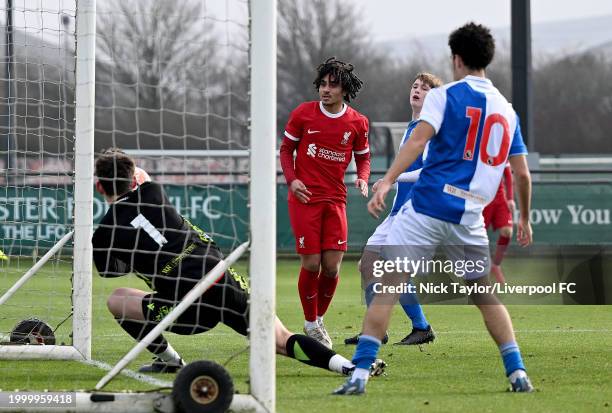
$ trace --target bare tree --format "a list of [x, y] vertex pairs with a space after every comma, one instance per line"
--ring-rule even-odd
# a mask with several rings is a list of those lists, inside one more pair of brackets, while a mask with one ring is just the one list
[[105, 63], [100, 66], [101, 73], [132, 92], [136, 106], [155, 109], [179, 105], [189, 87], [201, 85], [204, 76], [196, 76], [207, 70], [213, 70], [216, 50], [211, 27], [202, 18], [200, 3], [187, 1], [178, 4], [162, 0], [155, 0], [144, 2], [136, 0], [109, 0], [99, 14], [99, 60]]
[[[248, 24], [239, 22], [229, 31], [226, 23], [213, 19], [198, 0], [187, 0], [176, 3], [165, 0], [107, 0], [99, 12], [97, 75], [97, 148], [113, 145], [131, 148], [225, 148], [243, 145], [247, 141], [248, 75]], [[231, 39], [222, 39], [223, 27], [227, 37], [231, 31]]]
[[551, 60], [537, 69], [534, 74], [534, 126], [536, 138], [536, 149], [543, 153], [612, 153], [612, 141], [609, 134], [612, 126], [612, 70], [608, 61], [603, 56], [592, 53], [585, 53]]
[[[296, 2], [292, 0], [280, 0], [279, 5], [278, 54], [278, 85], [279, 123], [284, 124], [290, 111], [301, 102], [316, 99], [313, 83], [315, 75], [315, 68], [329, 57], [334, 56], [355, 65], [355, 71], [366, 83], [365, 88], [368, 87], [369, 74], [378, 70], [383, 57], [372, 44], [367, 24], [360, 10], [349, 3], [336, 0], [317, 0]], [[363, 103], [364, 100], [360, 93], [356, 101]]]
[[331, 56], [350, 62], [355, 66], [355, 72], [364, 82], [364, 87], [352, 105], [374, 121], [406, 121], [410, 119], [409, 91], [414, 77], [418, 71], [430, 71], [435, 73], [439, 62], [430, 62], [425, 54], [419, 54], [409, 60], [399, 61], [392, 59], [387, 51], [374, 44], [371, 40], [373, 36], [366, 15], [351, 3], [337, 0], [317, 0], [296, 2], [292, 0], [280, 0], [279, 6], [278, 55], [278, 113], [279, 131], [284, 126], [290, 111], [303, 101], [312, 100], [317, 98], [313, 83], [316, 66]]

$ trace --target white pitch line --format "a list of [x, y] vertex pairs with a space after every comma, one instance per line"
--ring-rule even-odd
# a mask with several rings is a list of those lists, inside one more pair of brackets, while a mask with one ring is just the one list
[[[138, 373], [127, 369], [125, 369], [120, 373], [126, 376], [136, 380], [142, 382], [160, 387], [172, 387], [173, 383]], [[114, 367], [106, 363], [94, 360], [79, 360], [81, 363], [99, 368], [106, 371], [109, 371]]]
[[[525, 333], [529, 334], [534, 333], [598, 333], [612, 333], [612, 330], [602, 329], [538, 329], [534, 330], [515, 330], [514, 333]], [[440, 331], [439, 334], [474, 334], [479, 333], [488, 334], [487, 330], [464, 330], [462, 331]], [[438, 331], [435, 332], [438, 333]]]
[[[514, 333], [525, 333], [529, 334], [532, 333], [536, 334], [545, 333], [612, 333], [612, 330], [606, 329], [541, 329], [539, 330], [515, 330]], [[483, 328], [483, 330], [457, 330], [445, 331], [435, 330], [435, 334], [488, 334], [487, 330]], [[345, 331], [328, 331], [335, 335], [350, 334], [350, 332]]]

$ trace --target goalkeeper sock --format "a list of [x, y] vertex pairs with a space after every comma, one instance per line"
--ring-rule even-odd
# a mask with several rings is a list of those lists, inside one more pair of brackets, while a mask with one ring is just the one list
[[335, 354], [329, 361], [328, 368], [331, 371], [339, 373], [339, 374], [348, 375], [353, 368], [354, 370], [354, 364], [344, 357], [339, 354]]
[[513, 341], [500, 345], [499, 348], [503, 361], [503, 363], [505, 368], [506, 376], [508, 376], [515, 371], [519, 369], [526, 371], [521, 355], [519, 348], [516, 342]]
[[[340, 371], [336, 370], [338, 365], [339, 359], [337, 358], [331, 361], [338, 354], [324, 346], [312, 338], [301, 334], [295, 334], [290, 336], [286, 344], [286, 352], [289, 358], [293, 358], [303, 363], [325, 369], [332, 370], [333, 366], [334, 370], [342, 373], [340, 366]], [[349, 361], [345, 359], [348, 364], [350, 365]]]
[[305, 318], [306, 321], [315, 322], [317, 314], [318, 277], [320, 273], [308, 271], [301, 267], [298, 283], [298, 289], [300, 298], [302, 305]]
[[509, 237], [499, 236], [497, 243], [495, 254], [493, 260], [493, 264], [500, 266], [502, 261], [510, 242], [510, 238]]
[[162, 352], [157, 354], [157, 357], [161, 360], [165, 362], [179, 362], [181, 359], [180, 355], [179, 355], [173, 347], [168, 343], [166, 343], [167, 346], [165, 351]]
[[[131, 336], [136, 340], [139, 341], [149, 333], [156, 325], [145, 321], [140, 321], [121, 319], [116, 319], [122, 328]], [[169, 345], [166, 339], [161, 334], [155, 338], [151, 344], [147, 346], [147, 350], [154, 354], [158, 355], [166, 351]]]
[[320, 274], [318, 282], [317, 312], [317, 316], [323, 316], [326, 312], [331, 302], [333, 297], [339, 280], [339, 276], [337, 274], [334, 278], [321, 275]]

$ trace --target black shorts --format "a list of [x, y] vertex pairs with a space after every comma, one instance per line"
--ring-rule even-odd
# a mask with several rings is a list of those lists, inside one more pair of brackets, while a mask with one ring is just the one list
[[[230, 268], [220, 280], [211, 287], [182, 314], [167, 330], [182, 335], [189, 335], [201, 333], [212, 329], [220, 322], [230, 327], [240, 334], [246, 336], [248, 332], [249, 316], [249, 300], [248, 285], [243, 278]], [[142, 309], [146, 320], [157, 324], [180, 302], [157, 292], [144, 296], [142, 302]]]

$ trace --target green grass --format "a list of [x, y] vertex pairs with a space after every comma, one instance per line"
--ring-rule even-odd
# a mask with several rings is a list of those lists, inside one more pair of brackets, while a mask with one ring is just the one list
[[[472, 411], [519, 412], [526, 411], [549, 412], [595, 411], [612, 412], [612, 312], [610, 306], [513, 305], [509, 307], [526, 364], [537, 392], [533, 394], [512, 394], [505, 391], [507, 386], [498, 352], [485, 330], [478, 311], [473, 307], [458, 305], [426, 305], [423, 309], [438, 335], [436, 342], [423, 348], [383, 346], [380, 354], [389, 364], [387, 376], [371, 379], [366, 395], [359, 397], [335, 397], [328, 394], [344, 380], [330, 372], [313, 368], [283, 357], [277, 357], [277, 406], [279, 412], [311, 412], [315, 409], [339, 412], [433, 412]], [[36, 314], [53, 324], [65, 317], [69, 303], [69, 268], [62, 263], [47, 267], [33, 278], [20, 292], [0, 309], [0, 331], [6, 332], [21, 318]], [[91, 389], [105, 372], [76, 362], [27, 361], [0, 361], [0, 389]], [[129, 285], [142, 288], [142, 283], [134, 278], [105, 280], [95, 276], [94, 281], [94, 359], [113, 364], [132, 347], [133, 342], [116, 324], [105, 308], [105, 299], [114, 287]], [[359, 331], [364, 311], [360, 298], [359, 281], [354, 260], [343, 263], [342, 280], [325, 320], [338, 352], [350, 358], [354, 348], [340, 344], [344, 338]], [[209, 333], [188, 337], [167, 334], [175, 348], [188, 360], [204, 358], [224, 363], [230, 356], [245, 349], [247, 341], [224, 326], [220, 326]], [[278, 264], [277, 289], [278, 315], [289, 328], [299, 332], [303, 324], [297, 289], [298, 260], [280, 260]], [[552, 262], [533, 259], [528, 261], [508, 258], [504, 265], [508, 279], [513, 273], [548, 270]], [[248, 356], [243, 353], [234, 358], [227, 366], [240, 392], [247, 391]], [[4, 291], [26, 269], [26, 263], [0, 264], [0, 291]], [[391, 324], [391, 342], [399, 340], [409, 331], [408, 322], [398, 306]], [[109, 390], [147, 390], [152, 386], [122, 376], [108, 385]], [[57, 332], [59, 341], [68, 341], [68, 328], [63, 326]], [[150, 359], [146, 353], [128, 367], [134, 369]]]

